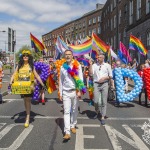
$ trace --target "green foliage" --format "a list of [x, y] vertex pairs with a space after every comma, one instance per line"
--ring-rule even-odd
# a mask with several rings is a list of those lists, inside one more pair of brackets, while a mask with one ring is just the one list
[[42, 53], [40, 52], [37, 53], [33, 50], [35, 49], [33, 49], [28, 45], [23, 45], [16, 54], [16, 62], [20, 61], [19, 60], [19, 57], [22, 53], [23, 50], [30, 50], [32, 54], [33, 58], [36, 62], [37, 59], [38, 61], [41, 56], [42, 58]]
[[7, 65], [3, 65], [3, 70], [10, 69], [12, 69], [12, 66], [8, 64]]

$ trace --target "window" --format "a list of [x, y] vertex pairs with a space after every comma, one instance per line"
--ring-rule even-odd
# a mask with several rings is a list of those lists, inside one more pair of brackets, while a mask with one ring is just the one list
[[89, 30], [89, 36], [93, 35], [92, 34], [92, 30]]
[[113, 9], [113, 4], [111, 4], [110, 8], [111, 6], [111, 11], [110, 9], [111, 13]]
[[85, 27], [85, 20], [83, 23], [83, 27]]
[[114, 36], [114, 49], [116, 49], [116, 36]]
[[119, 24], [121, 24], [121, 9], [119, 12]]
[[119, 33], [119, 41], [121, 41], [121, 33]]
[[150, 46], [150, 29], [147, 33], [147, 46]]
[[101, 34], [101, 27], [99, 25], [98, 30], [98, 34]]
[[137, 20], [140, 19], [141, 15], [141, 0], [137, 0]]
[[93, 23], [96, 23], [96, 18], [97, 17], [93, 18]]
[[116, 28], [116, 14], [114, 17], [114, 28]]
[[96, 28], [94, 28], [93, 31], [93, 33], [97, 34], [96, 33]]
[[83, 33], [82, 37], [85, 38], [85, 31], [83, 31]]
[[133, 22], [133, 0], [131, 0], [129, 3], [129, 24], [131, 25]]
[[92, 23], [92, 19], [89, 20], [89, 25], [93, 24]]
[[114, 9], [116, 6], [116, 0], [114, 0]]
[[108, 28], [109, 26], [109, 18], [108, 20]]
[[111, 32], [113, 28], [113, 17], [111, 20]]
[[98, 16], [98, 22], [101, 22], [101, 16]]
[[113, 38], [111, 38], [111, 44], [113, 47]]
[[150, 13], [150, 0], [146, 0], [146, 14]]

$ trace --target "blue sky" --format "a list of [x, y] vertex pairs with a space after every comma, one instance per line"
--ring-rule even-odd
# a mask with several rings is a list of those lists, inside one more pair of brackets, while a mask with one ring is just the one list
[[[30, 46], [30, 38], [29, 36], [30, 32], [38, 38], [41, 39], [41, 35], [46, 33], [57, 27], [66, 23], [83, 15], [83, 14], [96, 8], [96, 3], [100, 3], [103, 4], [107, 1], [105, 0], [1, 0], [0, 5], [0, 31], [5, 30], [7, 31], [9, 27], [15, 30], [16, 30], [17, 39], [16, 44], [16, 49], [18, 50], [21, 46], [26, 44]], [[5, 49], [5, 43], [7, 43], [8, 39], [7, 33], [4, 33], [0, 32], [0, 49]], [[7, 51], [7, 46], [6, 49]]]

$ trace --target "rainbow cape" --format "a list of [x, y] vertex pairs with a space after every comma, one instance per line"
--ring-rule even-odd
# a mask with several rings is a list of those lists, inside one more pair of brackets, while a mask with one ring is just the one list
[[102, 41], [95, 33], [92, 33], [92, 49], [96, 50], [97, 49], [101, 50], [104, 54], [105, 53], [109, 50], [109, 46]]
[[31, 45], [32, 48], [34, 48], [35, 52], [43, 51], [45, 48], [43, 44], [34, 36], [30, 33]]
[[144, 46], [140, 39], [139, 39], [132, 35], [130, 35], [129, 48], [129, 49], [136, 50], [137, 50], [140, 54], [145, 55], [149, 52], [148, 51]]
[[91, 52], [92, 48], [92, 39], [90, 39], [88, 40], [82, 44], [78, 45], [74, 46], [76, 45], [70, 45], [69, 48], [73, 53], [73, 56], [78, 56], [86, 54]]

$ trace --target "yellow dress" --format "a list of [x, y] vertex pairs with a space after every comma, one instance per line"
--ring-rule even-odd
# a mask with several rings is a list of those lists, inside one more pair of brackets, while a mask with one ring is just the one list
[[33, 89], [34, 77], [33, 72], [30, 67], [29, 64], [24, 65], [22, 68], [20, 68], [18, 72], [17, 71], [14, 77], [14, 83], [12, 85], [12, 94], [31, 94]]

